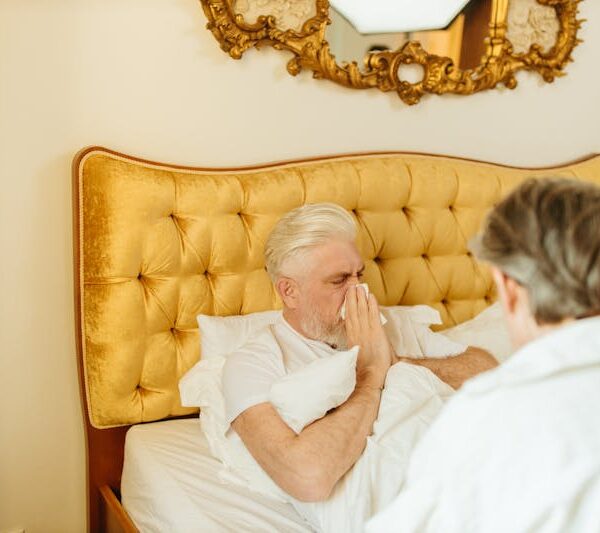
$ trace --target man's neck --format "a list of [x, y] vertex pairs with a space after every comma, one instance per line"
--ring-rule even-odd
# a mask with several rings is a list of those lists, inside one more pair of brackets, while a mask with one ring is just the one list
[[305, 338], [313, 340], [301, 327], [301, 321], [297, 314], [292, 311], [291, 309], [284, 307], [283, 312], [283, 317], [290, 327]]

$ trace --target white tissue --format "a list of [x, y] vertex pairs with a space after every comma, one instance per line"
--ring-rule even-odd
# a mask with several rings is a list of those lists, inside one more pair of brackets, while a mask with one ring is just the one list
[[[340, 315], [343, 320], [345, 320], [346, 316], [346, 299], [345, 299], [340, 310]], [[357, 287], [361, 287], [363, 288], [365, 292], [367, 297], [369, 296], [369, 288], [367, 283], [362, 283], [357, 285]], [[380, 313], [380, 320], [382, 325], [385, 325], [387, 323], [387, 319], [385, 318], [381, 312]]]

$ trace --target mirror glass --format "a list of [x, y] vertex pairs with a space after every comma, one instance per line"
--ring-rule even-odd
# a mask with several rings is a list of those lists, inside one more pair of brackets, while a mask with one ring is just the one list
[[[355, 61], [359, 66], [364, 65], [364, 59], [370, 52], [387, 50], [396, 51], [409, 41], [418, 41], [428, 53], [450, 58], [462, 69], [476, 68], [485, 52], [485, 40], [489, 32], [489, 24], [492, 18], [492, 0], [471, 0], [455, 15], [445, 27], [433, 30], [422, 30], [428, 25], [420, 21], [414, 20], [414, 30], [408, 30], [400, 32], [362, 33], [358, 31], [353, 23], [343, 14], [332, 6], [330, 10], [331, 25], [326, 29], [326, 39], [330, 45], [330, 49], [339, 64]], [[379, 27], [372, 24], [371, 28]], [[363, 30], [368, 27], [362, 26]]]

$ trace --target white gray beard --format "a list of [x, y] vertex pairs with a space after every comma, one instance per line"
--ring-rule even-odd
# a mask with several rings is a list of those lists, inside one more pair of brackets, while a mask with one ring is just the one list
[[313, 312], [308, 314], [300, 321], [302, 330], [308, 337], [325, 343], [338, 350], [347, 350], [347, 343], [344, 322], [339, 322], [331, 326], [326, 326], [317, 314]]

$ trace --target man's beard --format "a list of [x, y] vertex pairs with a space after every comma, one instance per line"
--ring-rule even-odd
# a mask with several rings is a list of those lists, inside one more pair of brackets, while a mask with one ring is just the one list
[[347, 344], [344, 322], [339, 320], [333, 324], [326, 324], [316, 310], [311, 310], [304, 315], [300, 322], [301, 327], [306, 336], [312, 339], [323, 342], [338, 350], [346, 350]]

